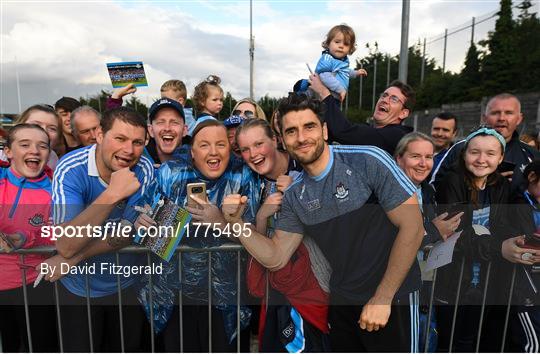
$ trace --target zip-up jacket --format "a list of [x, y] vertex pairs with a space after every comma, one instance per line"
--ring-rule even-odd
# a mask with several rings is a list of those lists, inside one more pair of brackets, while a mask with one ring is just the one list
[[[26, 240], [22, 248], [30, 248], [54, 244], [49, 238], [41, 237], [41, 227], [49, 223], [51, 208], [51, 182], [46, 173], [35, 179], [28, 179], [19, 175], [11, 168], [0, 168], [0, 197], [1, 201], [0, 216], [0, 231], [9, 234], [18, 233], [24, 235]], [[31, 283], [36, 279], [37, 273], [34, 268], [48, 256], [44, 255], [24, 255], [24, 263], [18, 254], [0, 254], [0, 291], [17, 288], [23, 285], [22, 268], [26, 268], [26, 284]]]

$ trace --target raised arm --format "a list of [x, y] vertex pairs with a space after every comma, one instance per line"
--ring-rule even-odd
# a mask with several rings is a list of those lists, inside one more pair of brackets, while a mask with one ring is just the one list
[[[239, 239], [249, 253], [263, 266], [273, 271], [279, 270], [285, 266], [294, 252], [302, 241], [303, 235], [301, 234], [276, 230], [274, 235], [271, 239], [259, 233], [252, 226], [250, 234], [242, 234]], [[225, 196], [223, 203], [222, 210], [225, 219], [231, 224], [241, 224], [243, 229], [247, 226], [243, 221], [241, 217], [247, 201], [247, 197], [236, 194]]]
[[360, 327], [369, 331], [378, 329], [385, 326], [388, 321], [390, 314], [392, 301], [397, 291], [406, 277], [416, 257], [417, 252], [422, 241], [424, 231], [422, 218], [419, 207], [417, 198], [415, 194], [403, 203], [395, 208], [386, 213], [390, 220], [399, 230], [391, 250], [386, 271], [373, 296], [364, 307], [359, 320]]
[[[56, 244], [59, 254], [66, 258], [70, 258], [74, 256], [92, 241], [92, 236], [85, 227], [89, 225], [93, 226], [98, 225], [102, 225], [119, 202], [127, 198], [136, 192], [139, 188], [140, 184], [134, 173], [127, 168], [114, 172], [111, 176], [110, 183], [103, 193], [90, 205], [85, 209], [81, 211], [82, 203], [82, 198], [76, 198], [82, 191], [74, 191], [67, 182], [61, 186], [57, 185], [61, 182], [56, 183], [58, 191], [55, 189], [53, 193], [53, 200], [55, 204], [54, 213], [54, 221], [63, 227], [72, 226], [76, 227], [81, 225], [80, 232], [82, 237], [58, 237]], [[57, 194], [62, 194], [67, 196], [64, 200]], [[72, 190], [67, 194], [64, 192]], [[72, 197], [68, 197], [71, 193]]]

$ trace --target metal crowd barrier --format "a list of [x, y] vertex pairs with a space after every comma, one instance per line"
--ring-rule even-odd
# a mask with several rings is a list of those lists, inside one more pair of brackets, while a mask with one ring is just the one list
[[[475, 352], [478, 353], [480, 349], [480, 345], [482, 337], [482, 328], [484, 319], [487, 295], [487, 291], [490, 281], [492, 262], [488, 262], [485, 279], [485, 283], [483, 288], [479, 322], [477, 330], [475, 348]], [[423, 332], [424, 338], [423, 337], [424, 347], [420, 349], [427, 354], [430, 342], [430, 325], [433, 313], [434, 303], [434, 297], [437, 278], [437, 268], [433, 272], [433, 278], [430, 289], [428, 311], [426, 325]], [[462, 284], [465, 262], [465, 257], [461, 257], [461, 262], [457, 290], [455, 296], [449, 344], [449, 352], [452, 352], [454, 344], [454, 339], [456, 328], [456, 322], [459, 305], [459, 301], [462, 289]], [[502, 343], [499, 351], [503, 353], [505, 347], [509, 321], [510, 311], [512, 305], [511, 303], [513, 295], [517, 265], [515, 263], [513, 266], [511, 281], [509, 285], [509, 293], [508, 300], [506, 304], [505, 314], [505, 318], [502, 336]]]
[[[212, 252], [237, 252], [237, 297], [236, 301], [237, 309], [236, 335], [237, 347], [237, 352], [240, 352], [241, 335], [240, 324], [241, 272], [241, 254], [244, 250], [243, 245], [230, 244], [217, 247], [201, 248], [195, 248], [184, 246], [179, 246], [176, 251], [181, 254], [178, 256], [179, 280], [181, 283], [182, 271], [181, 263], [182, 257], [182, 253], [195, 252], [201, 252], [208, 253], [208, 321], [209, 339], [208, 341], [209, 351], [212, 352], [212, 314], [211, 310], [212, 304], [212, 261], [211, 256]], [[34, 352], [30, 322], [30, 316], [27, 285], [26, 282], [26, 271], [25, 267], [21, 267], [23, 283], [23, 295], [28, 345], [29, 352]], [[62, 331], [61, 308], [59, 297], [58, 280], [54, 284], [54, 292], [57, 324], [58, 328], [58, 337], [60, 352], [64, 352], [64, 340]], [[122, 292], [120, 280], [120, 274], [117, 274], [118, 304], [121, 347], [121, 352], [125, 352], [125, 337], [123, 325], [122, 300]], [[89, 277], [86, 273], [86, 301], [90, 346], [90, 352], [95, 352], [93, 341], [92, 319], [89, 286]], [[42, 247], [31, 249], [22, 249], [12, 252], [18, 254], [22, 265], [24, 263], [24, 258], [26, 254], [49, 254], [55, 251], [55, 247]], [[116, 258], [117, 264], [120, 264], [119, 259], [119, 253], [146, 253], [147, 257], [147, 265], [151, 265], [151, 252], [147, 248], [134, 246], [129, 246], [116, 252]], [[152, 291], [149, 292], [150, 312], [150, 330], [151, 352], [155, 352], [155, 348], [154, 317]], [[182, 291], [178, 289], [179, 313], [179, 331], [180, 351], [183, 352], [183, 334]], [[150, 272], [149, 279], [149, 286], [152, 288], [153, 277]], [[2, 345], [0, 340], [0, 352], [3, 352]]]
[[[211, 269], [212, 265], [211, 252], [237, 252], [237, 342], [237, 352], [240, 352], [241, 333], [240, 328], [240, 315], [241, 277], [241, 254], [244, 250], [242, 245], [231, 244], [209, 248], [195, 248], [180, 246], [177, 250], [180, 254], [178, 258], [179, 266], [179, 281], [181, 281], [182, 273], [181, 261], [182, 253], [193, 252], [208, 252], [208, 295], [209, 351], [212, 352], [212, 313], [211, 309], [212, 303], [212, 278]], [[424, 332], [424, 348], [419, 348], [424, 352], [428, 352], [430, 340], [429, 332], [434, 306], [434, 294], [437, 278], [437, 270], [435, 268], [429, 298], [428, 316]], [[465, 258], [462, 258], [452, 320], [449, 347], [451, 353], [454, 341], [456, 320], [457, 316], [465, 263]], [[487, 291], [490, 279], [491, 263], [488, 263], [486, 278], [483, 290], [480, 316], [476, 341], [476, 352], [479, 351], [486, 304]], [[516, 265], [514, 265], [510, 286], [509, 298], [506, 307], [501, 352], [504, 351], [506, 335], [508, 326], [511, 304], [515, 282], [516, 270]], [[61, 310], [59, 295], [58, 282], [54, 282], [54, 292], [60, 351], [64, 352], [62, 331]], [[30, 322], [27, 286], [24, 280], [23, 291], [26, 326], [29, 352], [33, 352], [32, 337]], [[125, 348], [122, 307], [122, 290], [120, 284], [120, 275], [117, 276], [119, 317], [121, 346], [123, 353]], [[90, 352], [94, 352], [93, 343], [92, 320], [88, 281], [88, 274], [86, 278], [87, 289], [86, 300], [90, 345]], [[141, 247], [131, 246], [116, 252], [117, 262], [119, 261], [119, 253], [146, 253], [148, 265], [152, 264], [149, 250]], [[35, 249], [24, 249], [16, 251], [24, 265], [24, 255], [29, 254], [45, 254], [54, 251], [54, 247]], [[179, 331], [180, 351], [183, 352], [183, 344], [182, 293], [180, 289], [178, 293], [179, 307]], [[153, 318], [153, 306], [152, 292], [150, 292], [150, 311], [151, 351], [155, 353], [155, 338]], [[22, 271], [23, 279], [26, 280], [26, 270], [23, 266]], [[150, 273], [148, 285], [152, 286], [153, 277]]]

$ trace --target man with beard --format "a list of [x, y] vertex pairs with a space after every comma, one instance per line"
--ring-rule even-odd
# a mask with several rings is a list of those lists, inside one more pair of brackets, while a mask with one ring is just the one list
[[[493, 128], [505, 138], [506, 144], [503, 163], [499, 167], [501, 174], [511, 180], [512, 188], [513, 193], [523, 189], [523, 183], [524, 181], [523, 172], [526, 166], [532, 161], [540, 158], [540, 152], [520, 140], [519, 135], [516, 131], [517, 126], [522, 122], [523, 116], [521, 112], [521, 105], [519, 99], [514, 95], [507, 93], [503, 93], [495, 96], [488, 101], [482, 120], [486, 125]], [[434, 170], [432, 178], [430, 182], [437, 189], [438, 185], [454, 164], [458, 159], [465, 143], [465, 139], [453, 145], [443, 157], [438, 167]]]
[[411, 86], [396, 80], [392, 82], [386, 90], [379, 97], [373, 113], [373, 126], [363, 123], [351, 123], [340, 110], [339, 103], [330, 93], [317, 74], [310, 75], [311, 89], [318, 95], [326, 107], [325, 120], [328, 128], [329, 140], [346, 145], [371, 145], [376, 146], [386, 151], [392, 156], [399, 140], [405, 135], [413, 131], [413, 128], [401, 124], [409, 116], [415, 103], [415, 93]]
[[167, 98], [161, 98], [152, 104], [149, 111], [149, 120], [148, 129], [149, 133], [152, 138], [149, 142], [145, 150], [145, 155], [152, 160], [155, 166], [165, 162], [171, 160], [178, 147], [182, 145], [182, 139], [187, 133], [187, 127], [185, 123], [184, 109], [177, 101]]
[[[96, 144], [79, 149], [64, 156], [56, 168], [52, 186], [53, 218], [55, 228], [62, 230], [56, 242], [58, 254], [46, 260], [47, 270], [45, 280], [53, 281], [62, 280], [58, 287], [61, 309], [63, 348], [65, 352], [118, 352], [123, 349], [129, 352], [140, 351], [143, 335], [144, 313], [138, 303], [135, 290], [136, 276], [114, 274], [114, 267], [101, 268], [105, 265], [139, 266], [145, 257], [137, 254], [117, 254], [111, 253], [131, 243], [131, 237], [123, 237], [138, 215], [134, 207], [154, 177], [154, 170], [149, 160], [142, 156], [147, 133], [145, 118], [130, 108], [121, 107], [105, 112], [101, 123], [102, 129], [97, 133]], [[124, 332], [128, 334], [123, 347], [115, 333], [120, 333], [118, 302], [120, 287], [122, 295], [122, 308]], [[82, 267], [73, 273], [70, 268], [80, 263]], [[71, 271], [66, 274], [67, 265]]]
[[[329, 319], [332, 350], [339, 352], [397, 352], [418, 350], [418, 294], [420, 275], [416, 257], [424, 232], [416, 194], [416, 188], [388, 155], [377, 147], [329, 146], [325, 141], [329, 134], [324, 120], [321, 102], [302, 95], [291, 94], [278, 108], [279, 123], [284, 145], [293, 158], [302, 164], [304, 171], [301, 177], [290, 185], [284, 195], [274, 237], [270, 239], [253, 230], [250, 237], [239, 236], [239, 240], [260, 263], [270, 270], [279, 270], [287, 263], [305, 235], [311, 237], [318, 245], [331, 265]], [[245, 225], [241, 217], [247, 197], [236, 194], [224, 198], [222, 212], [229, 223]]]

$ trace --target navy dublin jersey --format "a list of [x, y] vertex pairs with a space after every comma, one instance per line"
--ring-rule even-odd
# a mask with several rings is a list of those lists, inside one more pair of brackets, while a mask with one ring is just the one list
[[[387, 217], [386, 212], [395, 208], [410, 198], [416, 191], [416, 187], [401, 170], [387, 153], [380, 149], [372, 146], [330, 146], [330, 160], [327, 167], [320, 175], [313, 177], [304, 172], [301, 177], [290, 186], [285, 193], [276, 229], [312, 237], [317, 243], [332, 267], [330, 286], [331, 292], [359, 304], [365, 303], [372, 297], [386, 270], [391, 250], [398, 230]], [[398, 299], [420, 288], [420, 272], [416, 259], [395, 297]]]

